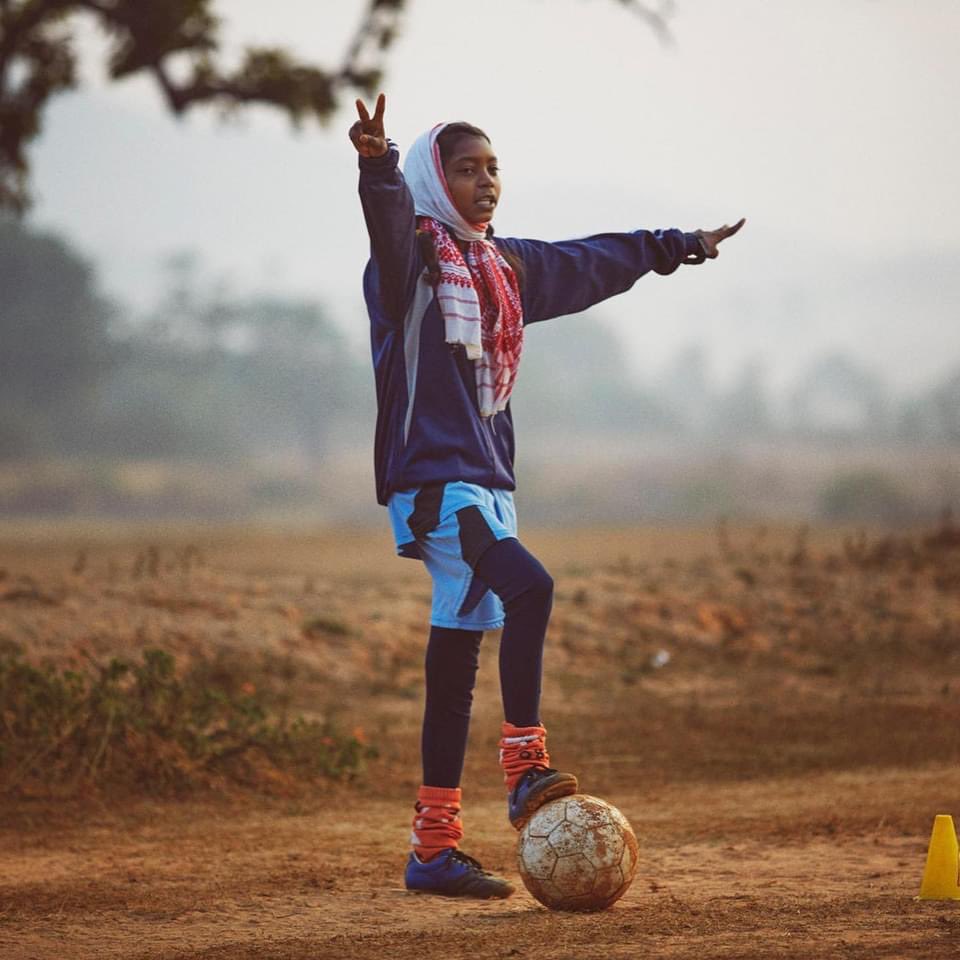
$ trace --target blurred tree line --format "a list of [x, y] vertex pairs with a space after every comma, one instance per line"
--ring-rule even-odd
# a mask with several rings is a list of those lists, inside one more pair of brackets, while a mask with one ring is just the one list
[[[10, 217], [0, 220], [0, 459], [63, 456], [244, 461], [251, 456], [287, 455], [315, 461], [333, 452], [368, 447], [375, 413], [368, 359], [353, 350], [318, 302], [273, 295], [237, 298], [204, 278], [195, 259], [183, 253], [167, 260], [162, 298], [145, 316], [132, 316], [100, 293], [95, 269], [64, 239]], [[960, 445], [960, 368], [938, 384], [905, 399], [893, 396], [882, 380], [843, 355], [826, 356], [809, 367], [786, 396], [771, 397], [761, 367], [749, 363], [735, 382], [723, 388], [710, 378], [706, 353], [699, 346], [683, 350], [659, 377], [641, 385], [631, 373], [617, 338], [589, 316], [531, 328], [516, 400], [526, 449], [564, 437], [603, 438], [645, 436], [725, 441], [772, 438]]]
[[372, 408], [367, 372], [317, 302], [272, 296], [236, 299], [219, 289], [206, 289], [190, 256], [173, 257], [166, 265], [165, 294], [148, 316], [131, 317], [99, 292], [94, 268], [58, 236], [35, 231], [12, 218], [0, 221], [0, 447], [0, 459], [46, 456], [234, 460], [284, 451], [315, 459], [367, 427]]

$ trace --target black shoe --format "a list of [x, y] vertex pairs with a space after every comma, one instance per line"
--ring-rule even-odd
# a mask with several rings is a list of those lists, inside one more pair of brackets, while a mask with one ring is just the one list
[[560, 772], [552, 768], [533, 767], [524, 773], [508, 797], [508, 815], [510, 823], [519, 831], [534, 813], [548, 801], [577, 793], [578, 781], [574, 775]]
[[459, 850], [450, 848], [425, 862], [420, 860], [415, 853], [410, 853], [405, 872], [406, 888], [411, 891], [452, 896], [472, 897], [482, 899], [500, 899], [508, 897], [515, 892], [514, 886], [503, 878], [484, 870], [476, 860]]

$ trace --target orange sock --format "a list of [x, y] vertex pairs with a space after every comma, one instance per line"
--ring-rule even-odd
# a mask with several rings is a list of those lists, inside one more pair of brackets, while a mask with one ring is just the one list
[[499, 744], [500, 749], [499, 758], [504, 771], [504, 779], [508, 793], [512, 791], [519, 780], [528, 770], [534, 767], [546, 768], [550, 766], [549, 757], [545, 744], [546, 730], [543, 726], [517, 727], [505, 720], [502, 725], [502, 737]]
[[421, 786], [418, 791], [410, 841], [414, 851], [421, 861], [427, 861], [448, 848], [457, 848], [463, 833], [460, 817], [461, 803], [461, 789]]

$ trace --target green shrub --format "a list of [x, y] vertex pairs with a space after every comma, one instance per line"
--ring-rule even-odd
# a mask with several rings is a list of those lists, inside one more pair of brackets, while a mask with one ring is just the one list
[[361, 730], [345, 736], [330, 722], [272, 717], [253, 684], [214, 684], [203, 663], [179, 677], [173, 656], [159, 649], [145, 650], [139, 663], [116, 658], [104, 666], [92, 662], [82, 670], [27, 663], [20, 648], [8, 644], [0, 653], [0, 792], [31, 795], [53, 792], [60, 794], [110, 786], [152, 794], [165, 794], [228, 783], [271, 789], [292, 787], [296, 780], [322, 778], [353, 780], [375, 751], [365, 744]]
[[332, 637], [349, 637], [354, 633], [349, 626], [341, 620], [333, 617], [321, 616], [316, 616], [305, 621], [303, 625], [303, 633], [308, 636], [322, 634]]
[[915, 521], [917, 514], [914, 505], [894, 480], [883, 472], [869, 469], [863, 469], [840, 474], [831, 479], [820, 491], [819, 502], [819, 513], [823, 519], [833, 522], [875, 522], [891, 524], [901, 524]]

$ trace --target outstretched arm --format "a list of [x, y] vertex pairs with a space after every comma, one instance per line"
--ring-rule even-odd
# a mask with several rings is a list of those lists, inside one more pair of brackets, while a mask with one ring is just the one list
[[356, 102], [359, 119], [350, 127], [349, 136], [358, 153], [360, 170], [359, 191], [371, 245], [371, 269], [386, 318], [394, 325], [401, 325], [416, 282], [417, 262], [414, 207], [412, 198], [398, 166], [400, 151], [387, 139], [384, 129], [385, 96], [380, 93], [372, 118], [362, 100]]
[[497, 238], [496, 242], [516, 255], [523, 265], [522, 292], [525, 324], [579, 312], [631, 288], [640, 277], [651, 271], [663, 275], [670, 274], [682, 264], [695, 264], [717, 257], [717, 244], [739, 230], [743, 223], [742, 219], [737, 225], [713, 231], [682, 232], [677, 229], [603, 234], [557, 243], [511, 238]]

